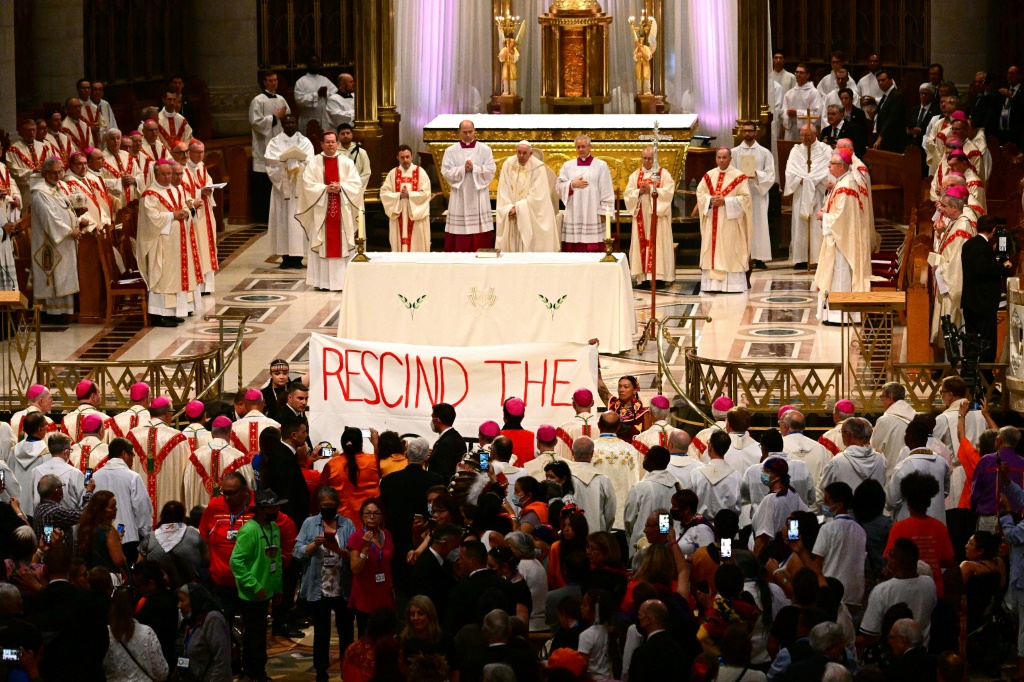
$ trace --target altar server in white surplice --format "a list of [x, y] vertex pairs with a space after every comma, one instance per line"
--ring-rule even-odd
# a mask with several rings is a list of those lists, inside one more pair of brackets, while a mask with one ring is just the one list
[[723, 146], [716, 151], [717, 167], [706, 173], [697, 186], [697, 205], [700, 215], [702, 240], [700, 258], [703, 292], [742, 292], [748, 289], [746, 274], [749, 265], [751, 220], [750, 196], [745, 175], [731, 165], [731, 149]]
[[79, 283], [77, 259], [81, 228], [88, 224], [88, 216], [76, 217], [68, 198], [61, 190], [58, 183], [64, 172], [59, 157], [50, 157], [44, 161], [40, 169], [43, 179], [34, 181], [32, 196], [31, 233], [32, 270], [34, 297], [40, 303], [44, 314], [53, 315], [71, 315], [74, 311], [74, 294], [79, 292]]
[[338, 136], [331, 130], [323, 134], [321, 145], [324, 152], [313, 157], [304, 170], [299, 193], [296, 217], [302, 225], [310, 241], [310, 249], [306, 282], [319, 289], [340, 291], [344, 285], [346, 267], [354, 252], [356, 232], [355, 220], [351, 208], [353, 204], [361, 208], [362, 184], [353, 164], [347, 157], [338, 154]]
[[565, 208], [561, 231], [562, 250], [568, 252], [599, 252], [603, 250], [602, 241], [606, 236], [607, 222], [614, 213], [614, 192], [607, 163], [591, 155], [591, 139], [582, 134], [574, 140], [578, 158], [563, 163], [555, 186]]
[[[806, 269], [808, 263], [816, 263], [820, 249], [822, 237], [820, 221], [816, 214], [822, 208], [829, 179], [828, 165], [833, 150], [828, 145], [818, 140], [813, 126], [804, 125], [801, 131], [801, 145], [794, 145], [787, 160], [784, 196], [792, 195], [791, 259], [798, 269]], [[807, 165], [808, 151], [811, 159], [810, 172]], [[808, 235], [810, 239], [810, 250], [808, 253]]]
[[784, 139], [791, 140], [799, 140], [802, 124], [799, 117], [805, 117], [808, 111], [813, 118], [821, 117], [823, 109], [822, 96], [809, 80], [810, 75], [806, 66], [800, 63], [795, 72], [797, 85], [783, 95], [782, 116], [782, 122], [785, 133]]
[[380, 199], [385, 212], [390, 219], [389, 232], [389, 240], [393, 252], [430, 252], [430, 212], [431, 184], [427, 173], [420, 167], [412, 163], [413, 156], [411, 148], [406, 145], [399, 145], [397, 158], [400, 165], [390, 171], [380, 189]]
[[732, 149], [733, 165], [747, 176], [749, 193], [751, 198], [751, 248], [750, 257], [753, 261], [753, 265], [759, 269], [766, 269], [765, 263], [772, 260], [772, 254], [768, 223], [768, 193], [776, 180], [775, 165], [771, 152], [756, 141], [757, 129], [755, 123], [747, 122], [740, 127], [744, 142]]
[[531, 145], [524, 140], [516, 146], [516, 154], [507, 158], [503, 164], [499, 179], [496, 209], [497, 225], [496, 247], [507, 252], [557, 252], [559, 248], [559, 236], [555, 229], [555, 214], [551, 203], [546, 164], [533, 156]]
[[[632, 217], [632, 233], [629, 253], [631, 274], [635, 281], [646, 282], [654, 278], [660, 281], [675, 282], [676, 276], [671, 211], [675, 187], [674, 181], [667, 169], [654, 167], [654, 148], [649, 146], [641, 151], [642, 166], [629, 176], [623, 197], [627, 209]], [[657, 198], [657, 234], [653, 235], [652, 188], [656, 188]]]
[[278, 76], [272, 71], [263, 72], [263, 91], [251, 101], [249, 109], [249, 123], [252, 130], [252, 148], [253, 170], [257, 172], [265, 172], [264, 155], [269, 141], [281, 132], [283, 117], [291, 111], [285, 99], [276, 93], [278, 81]]
[[320, 74], [321, 61], [318, 55], [311, 55], [307, 61], [307, 73], [297, 80], [294, 87], [294, 95], [298, 112], [298, 120], [299, 130], [305, 134], [309, 120], [317, 120], [324, 131], [333, 130], [326, 112], [328, 100], [338, 92], [337, 87], [326, 77]]
[[464, 120], [459, 124], [460, 141], [446, 149], [442, 161], [441, 174], [451, 187], [446, 227], [444, 251], [449, 252], [474, 252], [482, 248], [493, 248], [495, 236], [490, 204], [489, 186], [496, 172], [496, 166], [490, 146], [476, 140], [475, 127], [472, 121]]
[[314, 157], [314, 148], [308, 138], [298, 131], [297, 117], [289, 113], [281, 121], [282, 131], [267, 143], [264, 158], [267, 174], [272, 184], [268, 229], [273, 254], [282, 255], [281, 269], [302, 269], [302, 258], [308, 254], [309, 242], [301, 224], [295, 215], [302, 178], [306, 165]]

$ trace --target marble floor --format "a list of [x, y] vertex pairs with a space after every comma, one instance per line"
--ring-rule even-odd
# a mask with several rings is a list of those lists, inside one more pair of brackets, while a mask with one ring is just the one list
[[[207, 350], [217, 343], [218, 323], [202, 319], [207, 314], [249, 313], [245, 331], [242, 378], [247, 385], [256, 386], [267, 382], [269, 362], [278, 357], [288, 360], [296, 374], [307, 370], [309, 332], [335, 334], [342, 293], [320, 292], [305, 284], [305, 270], [279, 270], [277, 257], [269, 255], [264, 225], [236, 227], [221, 237], [221, 269], [216, 276], [216, 294], [201, 298], [202, 310], [176, 329], [142, 328], [140, 317], [116, 320], [112, 326], [75, 324], [65, 327], [43, 327], [42, 348], [44, 359], [115, 359], [136, 360], [190, 355]], [[711, 316], [713, 322], [695, 322], [698, 355], [709, 358], [778, 361], [838, 362], [840, 358], [840, 329], [821, 325], [815, 317], [817, 299], [811, 274], [793, 270], [788, 261], [773, 261], [767, 270], [752, 273], [750, 291], [742, 294], [700, 294], [697, 269], [679, 269], [675, 283], [657, 291], [658, 318], [679, 315]], [[637, 374], [645, 397], [652, 396], [657, 359], [657, 348], [650, 343], [644, 351], [602, 356], [601, 368], [610, 385], [617, 376]], [[637, 320], [636, 339], [650, 315], [650, 291], [634, 289]], [[691, 322], [677, 322], [681, 334], [689, 341]], [[680, 355], [668, 347], [668, 361], [681, 368]]]

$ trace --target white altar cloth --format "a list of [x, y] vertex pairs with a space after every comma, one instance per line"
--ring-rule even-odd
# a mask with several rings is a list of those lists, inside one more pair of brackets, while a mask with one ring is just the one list
[[[689, 130], [696, 126], [698, 119], [696, 114], [519, 114], [512, 115], [501, 114], [441, 114], [425, 125], [424, 130], [439, 129], [458, 129], [462, 120], [471, 120], [478, 131], [493, 129], [520, 129], [528, 131], [543, 131], [549, 136], [553, 130], [563, 130], [567, 128], [598, 131], [617, 129], [651, 129], [657, 121], [661, 132], [680, 129]], [[600, 139], [600, 133], [595, 133], [595, 139]]]
[[631, 349], [636, 322], [627, 256], [615, 253], [618, 263], [600, 263], [601, 253], [504, 253], [498, 258], [477, 258], [472, 253], [369, 253], [370, 263], [351, 263], [347, 269], [339, 318], [338, 337], [358, 340], [441, 346], [469, 346], [561, 341], [584, 342], [598, 337], [601, 352], [619, 353]]

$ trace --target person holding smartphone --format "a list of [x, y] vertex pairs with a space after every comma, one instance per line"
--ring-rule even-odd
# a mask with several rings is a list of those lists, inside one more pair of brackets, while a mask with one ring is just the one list
[[349, 554], [353, 576], [352, 588], [349, 605], [354, 612], [360, 637], [365, 633], [370, 614], [379, 608], [394, 608], [394, 594], [391, 567], [394, 545], [390, 532], [384, 528], [385, 522], [383, 507], [378, 498], [370, 498], [363, 502], [359, 512], [361, 520], [361, 532], [350, 533], [346, 544]]
[[342, 453], [330, 459], [321, 474], [320, 484], [334, 488], [338, 493], [340, 500], [339, 512], [357, 526], [361, 523], [359, 511], [365, 500], [379, 496], [381, 475], [376, 454], [378, 436], [376, 430], [370, 429], [369, 452], [364, 448], [365, 440], [361, 429], [353, 427], [345, 427], [340, 440]]

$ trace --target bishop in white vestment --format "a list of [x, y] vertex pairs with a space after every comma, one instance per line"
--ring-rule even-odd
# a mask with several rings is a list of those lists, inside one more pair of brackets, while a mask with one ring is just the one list
[[776, 180], [775, 165], [771, 152], [756, 141], [756, 126], [749, 122], [742, 125], [743, 142], [731, 150], [733, 165], [746, 175], [751, 202], [751, 248], [750, 257], [758, 269], [766, 269], [765, 263], [772, 260], [772, 255], [768, 221], [768, 194]]
[[521, 141], [516, 148], [516, 154], [504, 160], [499, 178], [496, 209], [497, 229], [496, 247], [507, 252], [555, 252], [559, 250], [559, 236], [556, 230], [555, 213], [551, 202], [546, 165], [532, 154], [532, 147], [527, 141]]
[[180, 103], [180, 96], [173, 92], [167, 92], [163, 98], [164, 107], [159, 112], [156, 120], [160, 136], [166, 147], [172, 148], [180, 142], [190, 143], [192, 139], [192, 128], [185, 118], [179, 113]]
[[[668, 170], [662, 167], [654, 168], [654, 149], [649, 146], [641, 151], [641, 166], [629, 176], [623, 197], [627, 209], [632, 217], [632, 230], [629, 255], [631, 276], [638, 282], [648, 282], [652, 279], [669, 282], [675, 282], [675, 255], [672, 226], [672, 206], [675, 189], [675, 183]], [[654, 217], [652, 192], [657, 194], [657, 226], [653, 225]]]
[[154, 509], [154, 527], [157, 523], [159, 511], [166, 502], [183, 499], [183, 481], [182, 474], [191, 454], [185, 436], [169, 424], [174, 411], [168, 398], [161, 396], [154, 399], [150, 408], [151, 418], [148, 423], [130, 431], [127, 438], [132, 444], [135, 456], [131, 468], [142, 477]]
[[309, 240], [295, 214], [304, 171], [308, 162], [314, 157], [314, 148], [308, 138], [298, 131], [297, 117], [288, 113], [281, 121], [282, 131], [266, 144], [264, 158], [266, 172], [272, 184], [272, 190], [268, 223], [268, 230], [272, 253], [282, 256], [282, 269], [301, 269], [302, 259], [309, 253]]
[[954, 325], [959, 328], [961, 321], [961, 313], [960, 302], [963, 289], [963, 273], [961, 255], [963, 244], [977, 234], [963, 213], [967, 192], [964, 187], [950, 187], [940, 201], [939, 210], [946, 220], [947, 226], [944, 233], [939, 236], [940, 241], [937, 250], [928, 254], [928, 263], [933, 268], [935, 285], [935, 301], [932, 307], [931, 332], [932, 343], [943, 343], [940, 320], [943, 315], [949, 315]]
[[117, 201], [120, 207], [126, 206], [138, 197], [142, 180], [140, 170], [134, 158], [126, 151], [120, 150], [122, 135], [116, 128], [109, 128], [105, 135], [106, 146], [103, 156], [103, 167], [101, 172], [105, 179], [114, 181], [110, 191]]
[[32, 195], [31, 241], [33, 290], [34, 299], [41, 303], [43, 313], [50, 315], [71, 315], [74, 311], [74, 296], [79, 290], [78, 261], [78, 242], [82, 227], [89, 223], [86, 216], [77, 217], [68, 198], [57, 184], [63, 171], [59, 158], [50, 157], [41, 166], [42, 179], [36, 181]]
[[48, 152], [47, 147], [36, 139], [36, 124], [32, 119], [28, 118], [21, 120], [19, 127], [20, 139], [12, 143], [7, 149], [7, 167], [18, 186], [20, 193], [28, 203], [31, 199], [33, 181], [39, 178], [38, 172]]
[[450, 252], [474, 252], [481, 248], [492, 248], [495, 242], [494, 225], [491, 215], [489, 187], [496, 171], [491, 147], [476, 140], [475, 127], [472, 121], [466, 120], [460, 123], [460, 142], [447, 148], [443, 156], [441, 174], [451, 187], [445, 236], [444, 250]]
[[322, 290], [339, 291], [344, 287], [346, 266], [354, 254], [356, 231], [355, 219], [351, 207], [362, 209], [362, 184], [354, 166], [348, 158], [339, 154], [337, 134], [327, 130], [322, 139], [322, 153], [315, 156], [309, 161], [303, 173], [296, 211], [296, 217], [302, 225], [310, 242], [310, 249], [306, 280], [308, 284]]
[[205, 165], [205, 146], [203, 142], [193, 139], [188, 145], [188, 158], [185, 168], [185, 176], [188, 186], [185, 190], [190, 193], [195, 214], [193, 222], [197, 237], [203, 278], [199, 291], [208, 294], [214, 292], [215, 275], [220, 270], [217, 252], [217, 230], [213, 182]]
[[[821, 225], [816, 213], [824, 206], [824, 199], [829, 180], [828, 164], [833, 152], [829, 145], [817, 140], [813, 127], [805, 126], [802, 132], [802, 144], [793, 146], [787, 162], [784, 196], [792, 195], [791, 259], [798, 268], [806, 269], [808, 263], [816, 263], [822, 240]], [[807, 163], [809, 153], [811, 160], [810, 172]]]
[[15, 291], [19, 289], [13, 248], [14, 238], [13, 234], [14, 224], [22, 217], [23, 200], [19, 188], [4, 164], [0, 162], [0, 232], [0, 278], [0, 290]]
[[609, 169], [606, 162], [591, 155], [591, 139], [585, 135], [577, 137], [575, 144], [578, 157], [563, 164], [556, 182], [556, 189], [565, 207], [561, 231], [562, 250], [569, 252], [599, 252], [603, 250], [602, 240], [610, 235], [610, 222], [614, 212], [614, 192]]
[[716, 162], [718, 166], [705, 174], [697, 186], [697, 206], [700, 217], [702, 241], [701, 245], [700, 262], [702, 273], [701, 292], [725, 292], [734, 293], [746, 291], [748, 287], [746, 275], [749, 263], [751, 233], [751, 211], [750, 196], [746, 175], [731, 165], [731, 149], [722, 146], [716, 153]]
[[422, 168], [412, 163], [413, 156], [412, 151], [407, 145], [400, 145], [397, 156], [399, 165], [390, 171], [380, 189], [380, 199], [385, 212], [389, 219], [389, 241], [393, 252], [430, 252], [430, 226], [429, 222], [431, 187], [428, 175]]
[[185, 466], [183, 479], [184, 503], [187, 510], [199, 505], [206, 506], [211, 498], [219, 494], [220, 483], [223, 476], [228, 473], [237, 472], [245, 478], [251, 488], [255, 489], [255, 478], [251, 463], [252, 458], [230, 445], [231, 423], [227, 417], [218, 416], [212, 424], [212, 439], [196, 448], [189, 458], [189, 464]]

